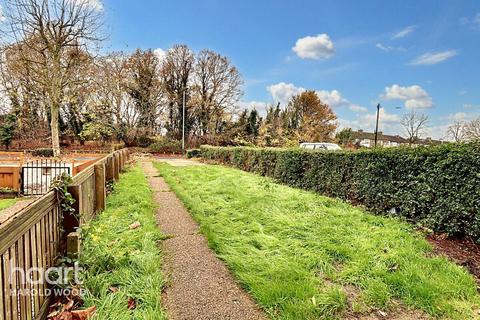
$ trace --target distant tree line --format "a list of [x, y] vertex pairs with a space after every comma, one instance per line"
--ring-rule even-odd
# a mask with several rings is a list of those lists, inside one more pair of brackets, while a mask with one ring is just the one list
[[[3, 114], [0, 118], [0, 142], [8, 147], [13, 139], [50, 140], [55, 154], [60, 154], [60, 141], [72, 140], [81, 144], [88, 140], [107, 141], [118, 140], [130, 145], [144, 144], [159, 135], [178, 140], [182, 135], [183, 120], [185, 116], [185, 133], [191, 143], [232, 144], [256, 144], [268, 146], [278, 146], [313, 140], [323, 140], [331, 138], [336, 127], [336, 117], [328, 105], [324, 104], [313, 91], [307, 91], [292, 98], [286, 107], [270, 107], [265, 118], [261, 118], [257, 110], [239, 110], [239, 101], [242, 96], [243, 81], [239, 72], [229, 59], [211, 50], [193, 52], [187, 45], [176, 45], [161, 54], [155, 51], [139, 49], [132, 53], [115, 52], [104, 55], [97, 54], [101, 39], [101, 13], [86, 1], [64, 0], [5, 0], [5, 20], [2, 24], [2, 34], [6, 40], [1, 49], [0, 70], [0, 85], [3, 95]], [[186, 107], [184, 115], [183, 105], [184, 98]]]

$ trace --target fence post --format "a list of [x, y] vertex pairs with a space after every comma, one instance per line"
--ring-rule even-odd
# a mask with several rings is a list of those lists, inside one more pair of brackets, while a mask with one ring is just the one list
[[105, 167], [106, 173], [105, 172], [106, 178], [106, 180], [109, 181], [113, 180], [114, 176], [113, 171], [113, 158], [110, 154], [106, 159], [106, 163]]
[[114, 155], [114, 177], [115, 181], [119, 180], [120, 166], [120, 161], [119, 157], [118, 152], [115, 152]]
[[80, 217], [83, 211], [82, 194], [82, 190], [81, 185], [72, 185], [67, 188], [69, 192], [75, 200], [74, 204], [72, 206], [75, 211], [75, 214], [69, 213], [64, 214], [64, 226], [65, 234], [67, 235], [71, 232], [75, 231], [75, 229], [79, 227], [81, 222], [79, 217]]
[[123, 166], [124, 162], [123, 158], [124, 158], [123, 154], [123, 150], [121, 150], [118, 152], [119, 162], [119, 171], [122, 172], [123, 170], [124, 164]]
[[124, 149], [124, 156], [125, 154], [124, 160], [125, 164], [126, 164], [129, 158], [129, 151], [128, 149]]
[[106, 190], [105, 183], [106, 185], [105, 174], [105, 164], [102, 162], [103, 163], [95, 164], [94, 168], [95, 180], [95, 212], [100, 212], [104, 210], [105, 209], [106, 197]]

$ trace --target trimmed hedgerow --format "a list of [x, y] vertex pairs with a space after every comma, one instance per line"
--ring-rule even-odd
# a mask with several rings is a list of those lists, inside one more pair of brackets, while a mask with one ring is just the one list
[[199, 149], [190, 149], [186, 151], [186, 157], [190, 159], [191, 158], [195, 158], [200, 157], [201, 153], [201, 150]]
[[344, 199], [363, 205], [369, 210], [378, 214], [388, 213], [402, 216], [413, 222], [417, 222], [438, 232], [443, 232], [457, 236], [470, 236], [480, 240], [480, 143], [450, 144], [432, 147], [381, 149], [352, 152], [322, 152], [298, 149], [287, 149], [201, 146], [201, 154], [204, 159], [233, 166], [243, 170], [267, 176], [288, 185], [315, 191], [328, 196]]

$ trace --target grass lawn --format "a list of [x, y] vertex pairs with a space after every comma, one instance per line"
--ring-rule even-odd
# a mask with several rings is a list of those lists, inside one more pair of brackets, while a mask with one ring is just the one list
[[[157, 319], [161, 320], [166, 318], [161, 305], [161, 291], [163, 283], [163, 278], [161, 272], [161, 262], [162, 258], [157, 243], [162, 237], [155, 223], [154, 212], [155, 207], [152, 196], [152, 192], [144, 175], [139, 167], [133, 167], [126, 173], [122, 175], [119, 181], [114, 187], [114, 192], [108, 197], [106, 210], [95, 219], [85, 230], [86, 235], [81, 260], [83, 266], [86, 270], [84, 276], [84, 286], [88, 291], [85, 300], [87, 307], [95, 305], [97, 308], [96, 319]], [[130, 227], [135, 222], [141, 223], [138, 228]], [[131, 311], [127, 308], [130, 300]], [[131, 304], [135, 301], [135, 307]]]
[[3, 210], [10, 207], [16, 203], [18, 199], [14, 198], [10, 199], [0, 199], [0, 210]]
[[[478, 316], [480, 299], [474, 279], [462, 268], [442, 257], [433, 256], [431, 247], [422, 237], [416, 234], [409, 225], [396, 219], [371, 215], [348, 204], [309, 192], [277, 184], [268, 179], [238, 170], [219, 166], [177, 167], [156, 163], [157, 168], [199, 223], [211, 246], [226, 263], [240, 282], [273, 319], [308, 319], [352, 317], [381, 310], [390, 316], [409, 312], [408, 319], [428, 315], [438, 318], [461, 319], [472, 319]], [[409, 309], [416, 309], [414, 317]]]

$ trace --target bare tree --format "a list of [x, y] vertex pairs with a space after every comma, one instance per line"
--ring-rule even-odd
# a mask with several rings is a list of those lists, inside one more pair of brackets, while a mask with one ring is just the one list
[[459, 121], [455, 120], [454, 123], [449, 126], [447, 130], [447, 135], [452, 138], [455, 142], [461, 142], [465, 140], [466, 136], [466, 125], [464, 121]]
[[74, 76], [79, 62], [78, 55], [79, 51], [89, 52], [92, 44], [97, 41], [102, 19], [98, 6], [93, 6], [91, 2], [84, 0], [6, 0], [5, 17], [3, 32], [8, 38], [9, 43], [5, 49], [16, 51], [16, 56], [22, 63], [31, 80], [41, 87], [45, 94], [45, 102], [50, 110], [50, 120], [52, 147], [56, 156], [60, 155], [59, 126], [60, 110], [66, 99], [65, 89], [74, 82], [83, 81]]
[[476, 119], [469, 122], [465, 125], [465, 137], [469, 140], [480, 140], [480, 117]]
[[[168, 118], [167, 129], [169, 134], [177, 138], [181, 137], [183, 93], [187, 89], [191, 82], [191, 75], [195, 59], [194, 54], [186, 45], [174, 45], [166, 54], [161, 66], [160, 75], [162, 81], [162, 85], [165, 91], [168, 101]], [[188, 134], [192, 126], [192, 118], [189, 100], [190, 94], [190, 89], [186, 93], [187, 108], [186, 109], [186, 134]]]
[[197, 56], [195, 65], [193, 78], [194, 84], [192, 90], [194, 95], [195, 113], [199, 128], [200, 134], [213, 133], [217, 133], [225, 117], [226, 113], [232, 113], [242, 93], [241, 86], [243, 82], [237, 68], [233, 66], [227, 58], [210, 50], [201, 50]]
[[401, 126], [403, 127], [406, 133], [409, 144], [413, 144], [418, 140], [425, 129], [428, 123], [428, 116], [424, 114], [418, 113], [412, 110], [412, 112], [405, 114], [402, 118], [400, 122]]
[[137, 50], [127, 61], [128, 76], [125, 88], [130, 96], [133, 100], [136, 112], [138, 116], [137, 127], [146, 133], [151, 134], [158, 132], [158, 120], [163, 108], [162, 103], [163, 93], [159, 76], [159, 61], [156, 55], [150, 50], [145, 51]]

